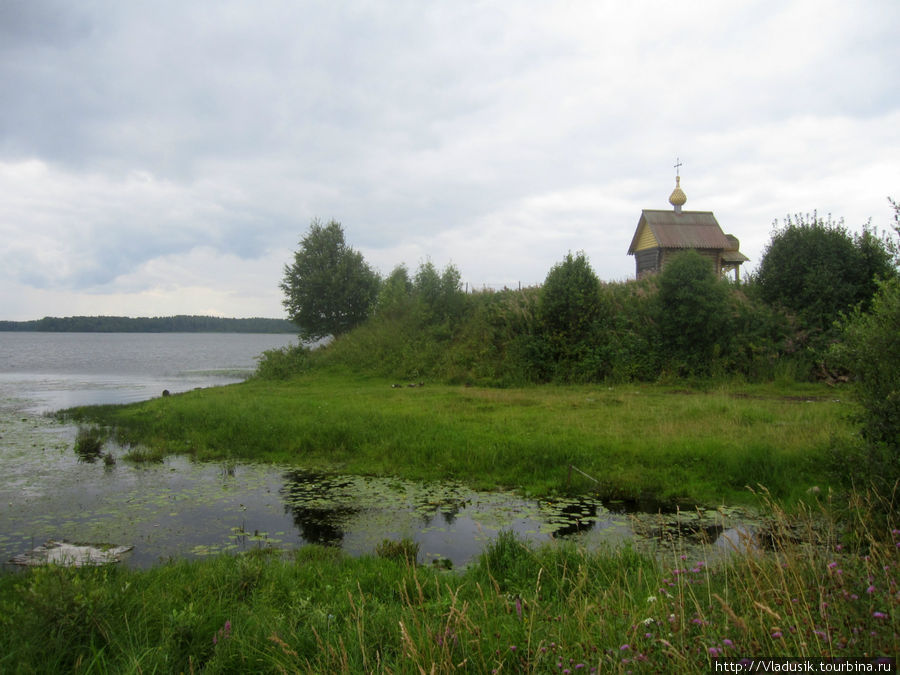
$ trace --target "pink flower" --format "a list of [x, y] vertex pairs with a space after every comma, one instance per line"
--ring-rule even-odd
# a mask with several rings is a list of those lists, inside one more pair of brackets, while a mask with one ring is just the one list
[[889, 617], [886, 613], [878, 611], [873, 611], [872, 615], [874, 618], [881, 619], [886, 619]]
[[866, 590], [866, 592], [870, 594], [876, 591], [876, 589], [874, 585], [870, 585]]
[[782, 632], [780, 631], [774, 631], [771, 635], [771, 637], [775, 639], [779, 639], [782, 638]]

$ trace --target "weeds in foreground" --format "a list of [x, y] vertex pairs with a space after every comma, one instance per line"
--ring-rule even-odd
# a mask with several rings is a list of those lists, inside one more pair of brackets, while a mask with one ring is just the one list
[[701, 557], [676, 549], [662, 561], [627, 548], [587, 553], [569, 542], [535, 549], [504, 532], [462, 573], [448, 573], [387, 557], [348, 558], [333, 549], [310, 547], [286, 558], [270, 551], [171, 564], [140, 572], [118, 569], [73, 570], [53, 567], [0, 577], [0, 670], [7, 672], [173, 671], [236, 672], [475, 672], [480, 673], [709, 672], [714, 658], [769, 655], [893, 657], [900, 649], [900, 529], [871, 533], [850, 543], [840, 540], [846, 524], [819, 522], [823, 514], [810, 512], [789, 517], [770, 501], [769, 550], [750, 540], [746, 550], [723, 558], [711, 548]]

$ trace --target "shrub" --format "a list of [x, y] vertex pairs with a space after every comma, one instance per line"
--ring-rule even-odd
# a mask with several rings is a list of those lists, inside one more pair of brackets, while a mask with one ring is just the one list
[[804, 327], [817, 331], [829, 331], [840, 314], [861, 302], [868, 302], [875, 290], [875, 279], [894, 275], [890, 251], [887, 244], [875, 231], [865, 227], [860, 235], [855, 237], [845, 229], [843, 221], [821, 220], [814, 211], [813, 215], [788, 217], [783, 227], [774, 231], [770, 242], [764, 251], [758, 271], [752, 281], [764, 301], [785, 307], [799, 316]]
[[686, 371], [690, 373], [707, 374], [710, 370], [712, 358], [726, 348], [729, 337], [727, 326], [727, 306], [728, 294], [726, 284], [718, 279], [708, 260], [695, 251], [689, 250], [674, 257], [664, 268], [659, 277], [659, 290], [657, 298], [657, 314], [662, 347], [674, 371]]
[[900, 280], [894, 278], [881, 283], [872, 301], [870, 311], [866, 312], [859, 308], [843, 322], [843, 341], [832, 349], [831, 355], [837, 363], [849, 369], [856, 379], [856, 395], [862, 407], [860, 419], [864, 451], [863, 461], [848, 468], [850, 475], [872, 482], [882, 495], [891, 494], [900, 473]]
[[282, 348], [264, 351], [258, 359], [256, 375], [265, 379], [286, 379], [297, 374], [305, 372], [309, 369], [310, 362], [309, 358], [310, 350], [302, 345], [289, 345]]

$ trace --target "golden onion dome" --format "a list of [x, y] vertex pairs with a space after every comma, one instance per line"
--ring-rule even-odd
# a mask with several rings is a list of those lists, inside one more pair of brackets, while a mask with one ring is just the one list
[[686, 203], [686, 196], [680, 186], [680, 176], [676, 176], [676, 186], [669, 198], [669, 203], [676, 207], [677, 210]]

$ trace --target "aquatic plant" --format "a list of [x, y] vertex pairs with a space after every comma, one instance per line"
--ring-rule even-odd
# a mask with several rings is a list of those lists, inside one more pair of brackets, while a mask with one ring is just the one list
[[108, 433], [96, 426], [80, 426], [77, 431], [73, 449], [81, 461], [92, 462], [96, 461], [101, 455], [104, 444]]

